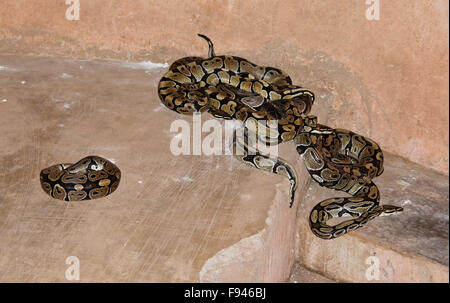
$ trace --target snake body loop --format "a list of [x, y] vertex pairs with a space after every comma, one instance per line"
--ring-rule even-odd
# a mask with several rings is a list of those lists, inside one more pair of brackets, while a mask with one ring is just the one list
[[[341, 129], [334, 129], [316, 123], [316, 117], [311, 117], [306, 121], [304, 129], [296, 136], [294, 141], [298, 151], [303, 157], [307, 169], [313, 179], [322, 186], [346, 192], [353, 197], [331, 198], [320, 202], [312, 210], [309, 218], [310, 228], [315, 235], [324, 239], [329, 239], [338, 237], [363, 226], [369, 221], [378, 216], [386, 216], [402, 211], [401, 207], [387, 205], [379, 206], [380, 194], [378, 188], [371, 179], [382, 174], [383, 170], [383, 154], [378, 144], [370, 139], [350, 131]], [[352, 219], [341, 222], [333, 226], [326, 224], [327, 220], [339, 217], [352, 217]]]
[[104, 197], [114, 192], [117, 188], [119, 184], [121, 176], [121, 172], [116, 165], [104, 158], [96, 156], [88, 156], [74, 164], [66, 163], [54, 165], [44, 169], [40, 173], [40, 180], [41, 186], [45, 192], [54, 198], [67, 201], [76, 201], [94, 199]]
[[[378, 144], [368, 138], [347, 130], [335, 129], [318, 124], [316, 116], [308, 116], [314, 101], [314, 93], [300, 86], [293, 85], [290, 77], [280, 69], [266, 66], [259, 66], [243, 58], [232, 56], [216, 56], [212, 42], [208, 37], [199, 34], [209, 45], [208, 58], [188, 57], [176, 60], [159, 82], [158, 93], [163, 104], [168, 108], [180, 114], [191, 114], [195, 112], [208, 112], [217, 118], [238, 120], [242, 122], [245, 131], [234, 134], [232, 147], [234, 156], [242, 162], [257, 168], [288, 177], [290, 184], [290, 207], [292, 207], [297, 186], [297, 176], [293, 166], [280, 157], [273, 157], [263, 153], [250, 144], [249, 135], [255, 133], [255, 125], [265, 124], [266, 130], [274, 130], [277, 134], [276, 138], [260, 136], [268, 144], [294, 141], [298, 152], [303, 157], [306, 167], [312, 178], [322, 186], [346, 192], [352, 197], [326, 199], [318, 203], [312, 210], [309, 217], [310, 228], [315, 235], [323, 239], [334, 239], [363, 226], [376, 217], [390, 215], [402, 211], [401, 207], [387, 205], [379, 206], [380, 194], [372, 179], [383, 172], [383, 154]], [[326, 223], [329, 219], [348, 216], [352, 219], [331, 226]], [[238, 149], [245, 152], [236, 153]]]

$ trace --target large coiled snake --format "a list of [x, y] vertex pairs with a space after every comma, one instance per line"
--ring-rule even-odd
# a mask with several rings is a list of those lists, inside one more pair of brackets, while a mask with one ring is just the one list
[[[297, 185], [297, 177], [294, 168], [282, 158], [264, 154], [250, 144], [249, 134], [257, 133], [259, 139], [265, 140], [266, 144], [276, 144], [288, 141], [294, 141], [298, 152], [303, 157], [306, 167], [313, 179], [322, 186], [349, 193], [353, 197], [333, 198], [322, 201], [313, 208], [309, 217], [310, 228], [315, 235], [324, 239], [333, 239], [364, 226], [370, 220], [378, 216], [386, 216], [402, 211], [401, 207], [386, 205], [379, 205], [380, 193], [372, 179], [383, 172], [383, 154], [378, 144], [368, 138], [346, 130], [331, 128], [317, 123], [317, 117], [308, 115], [314, 100], [314, 95], [311, 91], [293, 84], [290, 77], [280, 69], [255, 65], [245, 59], [233, 56], [215, 56], [213, 45], [209, 38], [198, 34], [210, 44], [208, 58], [188, 57], [176, 60], [159, 82], [158, 91], [162, 103], [168, 108], [180, 114], [192, 114], [196, 112], [208, 112], [217, 118], [242, 120], [244, 131], [240, 136], [235, 133], [233, 140], [233, 153], [240, 161], [258, 168], [288, 177], [290, 184], [290, 208], [292, 206]], [[326, 223], [330, 218], [351, 216], [353, 218], [331, 226]], [[275, 137], [258, 133], [260, 125], [276, 133]], [[245, 152], [238, 153], [238, 147]]]
[[114, 192], [117, 188], [119, 184], [121, 176], [120, 169], [114, 164], [108, 160], [98, 156], [88, 156], [73, 164], [69, 163], [57, 164], [44, 169], [40, 173], [40, 181], [42, 189], [53, 198], [68, 201], [77, 201], [101, 198]]

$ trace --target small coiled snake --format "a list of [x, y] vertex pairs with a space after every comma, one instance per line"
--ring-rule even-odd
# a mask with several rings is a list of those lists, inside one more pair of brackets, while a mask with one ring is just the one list
[[[263, 170], [286, 176], [290, 182], [290, 208], [292, 206], [297, 185], [297, 176], [293, 166], [281, 158], [264, 154], [247, 142], [250, 135], [260, 130], [254, 125], [263, 125], [268, 130], [276, 131], [276, 138], [258, 135], [267, 144], [294, 141], [298, 152], [303, 158], [311, 177], [322, 186], [349, 193], [353, 197], [333, 198], [322, 201], [313, 208], [309, 217], [310, 228], [315, 235], [323, 239], [333, 239], [364, 226], [370, 220], [376, 217], [394, 214], [403, 210], [401, 207], [387, 205], [379, 206], [380, 195], [377, 187], [371, 180], [383, 172], [383, 154], [377, 143], [367, 138], [347, 130], [335, 129], [318, 124], [316, 116], [308, 116], [314, 101], [314, 95], [311, 91], [293, 84], [291, 78], [280, 69], [256, 65], [245, 59], [233, 56], [216, 56], [212, 42], [208, 37], [198, 34], [209, 43], [208, 58], [188, 57], [176, 60], [159, 82], [158, 93], [163, 104], [168, 108], [180, 114], [192, 114], [196, 112], [208, 112], [217, 118], [242, 120], [244, 131], [241, 135], [235, 134], [233, 140], [233, 155], [242, 162]], [[330, 218], [351, 216], [353, 218], [332, 226], [326, 223]], [[236, 153], [239, 147], [245, 153]]]
[[104, 158], [97, 156], [87, 156], [74, 164], [66, 163], [54, 165], [44, 169], [40, 173], [40, 181], [42, 189], [53, 198], [68, 201], [77, 201], [101, 198], [114, 192], [117, 188], [119, 184], [121, 176], [120, 170], [116, 165]]

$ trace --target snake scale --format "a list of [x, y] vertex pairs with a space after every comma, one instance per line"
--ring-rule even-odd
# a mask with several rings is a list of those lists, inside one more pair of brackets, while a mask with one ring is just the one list
[[101, 198], [114, 192], [117, 188], [119, 184], [121, 176], [120, 170], [116, 165], [104, 158], [97, 156], [87, 156], [74, 164], [66, 163], [54, 165], [44, 169], [40, 173], [40, 181], [42, 189], [49, 195], [54, 198], [67, 201], [77, 201]]
[[[163, 104], [168, 108], [180, 114], [192, 114], [198, 112], [208, 112], [217, 118], [240, 120], [245, 130], [241, 135], [233, 135], [233, 155], [242, 162], [251, 166], [287, 177], [290, 182], [290, 208], [294, 202], [294, 197], [297, 186], [297, 176], [294, 167], [283, 159], [265, 154], [254, 148], [249, 142], [249, 134], [256, 132], [255, 125], [265, 124], [266, 129], [276, 130], [277, 137], [266, 137], [266, 144], [293, 141], [299, 154], [303, 157], [307, 169], [313, 179], [322, 186], [349, 193], [351, 197], [330, 198], [320, 202], [310, 211], [309, 220], [312, 233], [323, 239], [333, 239], [364, 226], [369, 221], [379, 216], [386, 216], [402, 211], [401, 207], [379, 204], [381, 194], [371, 179], [383, 173], [383, 154], [378, 144], [368, 138], [347, 130], [331, 128], [317, 123], [317, 117], [308, 115], [314, 102], [314, 94], [306, 88], [292, 84], [291, 78], [283, 71], [274, 67], [260, 66], [240, 57], [232, 56], [216, 56], [212, 42], [208, 37], [199, 34], [209, 45], [208, 58], [187, 57], [176, 60], [159, 82], [158, 93]], [[352, 217], [335, 225], [328, 225], [326, 221], [339, 217]], [[236, 148], [244, 149], [244, 154], [237, 154]], [[258, 134], [259, 138], [265, 137]]]

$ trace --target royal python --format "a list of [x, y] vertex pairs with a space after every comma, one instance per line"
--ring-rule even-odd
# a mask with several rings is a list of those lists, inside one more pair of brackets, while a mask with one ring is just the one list
[[[234, 156], [242, 162], [263, 170], [286, 176], [290, 182], [290, 208], [292, 206], [297, 185], [297, 176], [293, 166], [281, 158], [264, 154], [249, 143], [249, 134], [255, 134], [267, 144], [277, 144], [288, 141], [294, 141], [298, 152], [303, 158], [311, 177], [322, 186], [348, 192], [353, 197], [333, 198], [319, 202], [312, 210], [309, 217], [310, 228], [315, 235], [323, 239], [333, 239], [364, 226], [370, 220], [378, 216], [386, 216], [402, 211], [401, 207], [387, 205], [379, 206], [380, 195], [377, 187], [371, 180], [383, 172], [383, 154], [378, 144], [368, 138], [346, 130], [332, 128], [318, 124], [316, 116], [308, 116], [314, 101], [314, 93], [300, 86], [293, 85], [290, 77], [278, 68], [257, 65], [245, 59], [234, 56], [216, 56], [212, 42], [208, 37], [199, 34], [209, 45], [208, 58], [194, 57], [187, 57], [176, 60], [160, 80], [158, 87], [158, 94], [163, 104], [168, 108], [180, 114], [192, 114], [198, 112], [209, 112], [216, 118], [240, 120], [245, 130], [239, 135], [235, 131], [232, 148]], [[346, 216], [353, 218], [334, 225], [328, 225], [327, 221], [333, 218]], [[276, 131], [276, 137], [264, 135], [267, 130]], [[245, 152], [238, 153], [238, 149]]]
[[117, 188], [119, 184], [121, 176], [121, 172], [117, 166], [108, 160], [98, 156], [87, 156], [74, 164], [66, 163], [54, 165], [44, 169], [40, 173], [40, 181], [42, 189], [53, 198], [68, 201], [76, 201], [101, 198], [113, 193]]

